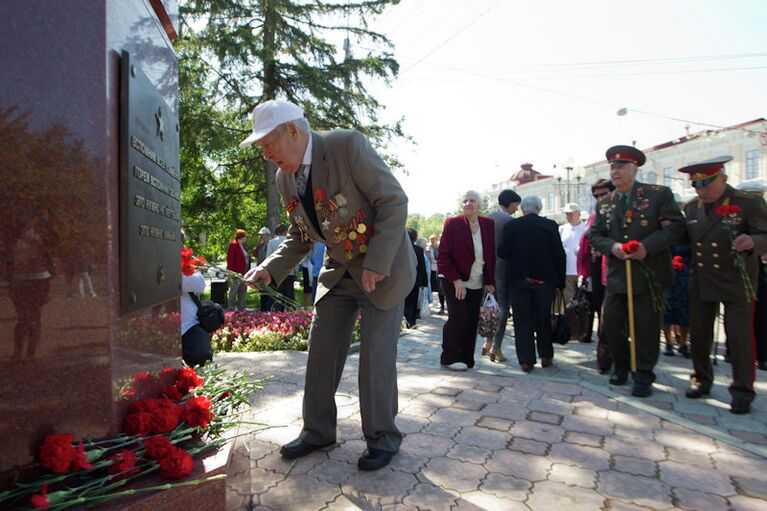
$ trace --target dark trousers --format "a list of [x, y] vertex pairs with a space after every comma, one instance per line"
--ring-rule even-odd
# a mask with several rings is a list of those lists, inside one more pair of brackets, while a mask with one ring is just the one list
[[[294, 301], [295, 299], [295, 293], [294, 289], [295, 275], [288, 275], [282, 282], [277, 289], [279, 293], [288, 298], [289, 300]], [[286, 309], [286, 305], [279, 303], [272, 306], [273, 310], [282, 311]]]
[[419, 296], [419, 288], [416, 284], [406, 298], [404, 304], [404, 316], [408, 327], [412, 327], [416, 324], [417, 314], [419, 310], [418, 298]]
[[442, 352], [440, 362], [444, 365], [460, 362], [466, 363], [469, 368], [474, 367], [474, 354], [476, 343], [480, 304], [483, 293], [482, 289], [466, 289], [466, 297], [462, 300], [455, 299], [455, 286], [445, 279], [441, 279], [443, 291], [447, 300], [448, 312], [448, 318], [443, 327], [443, 333]]
[[[635, 381], [651, 384], [655, 381], [654, 369], [659, 356], [659, 346], [662, 311], [657, 311], [653, 309], [651, 293], [634, 294], [634, 317], [636, 340], [636, 357], [637, 371], [634, 375]], [[628, 340], [628, 313], [627, 294], [613, 293], [607, 290], [603, 306], [603, 334], [607, 341], [615, 366], [615, 372], [627, 372], [631, 370], [630, 351]]]
[[756, 360], [761, 363], [767, 362], [767, 277], [764, 264], [759, 263], [759, 277], [757, 291], [757, 300], [755, 304], [753, 325], [754, 323], [754, 333], [756, 345]]
[[437, 271], [431, 271], [430, 281], [432, 290], [432, 292], [437, 292], [441, 308], [444, 308], [445, 303], [445, 299], [441, 283], [441, 279], [438, 276]]
[[553, 285], [549, 283], [534, 284], [524, 281], [512, 284], [511, 304], [514, 321], [515, 343], [518, 360], [520, 364], [525, 363], [536, 364], [536, 345], [538, 355], [542, 358], [553, 358], [553, 347], [551, 337], [551, 307], [555, 289]]
[[499, 327], [493, 339], [493, 349], [496, 353], [501, 348], [502, 342], [505, 335], [507, 323], [510, 315], [510, 299], [513, 287], [512, 285], [503, 283], [496, 280], [495, 296], [499, 307]]
[[185, 363], [191, 367], [204, 364], [213, 359], [213, 353], [210, 340], [212, 336], [198, 324], [191, 327], [182, 335], [182, 357]]
[[[755, 395], [753, 384], [755, 376], [754, 355], [755, 349], [751, 330], [753, 309], [751, 304], [743, 300], [724, 302], [724, 329], [728, 341], [733, 381], [729, 388], [731, 396], [753, 401]], [[699, 294], [691, 284], [689, 292], [690, 336], [691, 351], [695, 376], [703, 388], [710, 388], [714, 380], [714, 375], [711, 357], [715, 321], [719, 307], [719, 302], [702, 301], [698, 298]]]

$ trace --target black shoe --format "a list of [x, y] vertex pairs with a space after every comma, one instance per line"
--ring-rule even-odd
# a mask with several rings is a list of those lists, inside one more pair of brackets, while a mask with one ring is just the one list
[[681, 355], [685, 358], [687, 359], [691, 358], [691, 354], [689, 348], [690, 347], [686, 344], [681, 346], [678, 350]]
[[358, 467], [360, 470], [371, 471], [380, 469], [388, 465], [396, 453], [396, 452], [387, 451], [375, 448], [368, 447], [358, 461]]
[[759, 361], [757, 364], [758, 369], [763, 370], [767, 370], [767, 361]]
[[666, 346], [666, 347], [663, 353], [666, 356], [674, 356], [675, 354], [673, 348], [670, 346]]
[[287, 459], [296, 459], [307, 455], [316, 450], [333, 445], [336, 442], [332, 442], [321, 445], [311, 444], [299, 438], [289, 443], [284, 445], [280, 449], [281, 456]]
[[738, 415], [742, 414], [746, 414], [750, 412], [750, 402], [744, 398], [740, 398], [734, 397], [730, 405], [730, 412]]
[[635, 381], [632, 390], [631, 395], [637, 397], [648, 397], [652, 395], [652, 384], [650, 383]]
[[685, 392], [685, 397], [692, 399], [697, 399], [706, 396], [710, 395], [710, 389], [705, 388], [697, 385], [691, 385]]
[[614, 371], [610, 378], [608, 382], [612, 385], [623, 385], [627, 383], [628, 378], [628, 374], [624, 371]]

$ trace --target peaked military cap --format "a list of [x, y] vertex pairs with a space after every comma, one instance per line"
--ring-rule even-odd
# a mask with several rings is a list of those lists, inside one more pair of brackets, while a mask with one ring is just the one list
[[635, 164], [637, 167], [641, 167], [645, 163], [646, 159], [645, 154], [640, 150], [632, 146], [618, 145], [610, 148], [606, 151], [606, 159], [611, 164], [615, 162], [627, 162]]
[[697, 187], [705, 186], [712, 182], [719, 175], [724, 174], [725, 168], [724, 164], [732, 160], [733, 156], [725, 155], [713, 158], [700, 162], [688, 165], [679, 169], [680, 172], [689, 174], [689, 178], [692, 186]]

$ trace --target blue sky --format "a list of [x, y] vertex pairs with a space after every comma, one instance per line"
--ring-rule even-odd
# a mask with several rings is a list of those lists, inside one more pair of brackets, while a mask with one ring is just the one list
[[[386, 106], [385, 119], [405, 118], [405, 130], [416, 139], [416, 145], [397, 144], [394, 149], [410, 173], [399, 177], [410, 197], [410, 211], [425, 214], [454, 210], [458, 198], [465, 189], [482, 189], [513, 174], [525, 160], [534, 163], [536, 169], [547, 174], [567, 160], [582, 165], [602, 159], [607, 146], [635, 141], [638, 147], [647, 147], [684, 135], [686, 122], [672, 118], [725, 126], [767, 116], [767, 37], [763, 28], [767, 20], [767, 0], [714, 1], [710, 0], [591, 1], [433, 0], [406, 0], [384, 13], [372, 26], [391, 37], [402, 72], [389, 89], [378, 84], [371, 90]], [[630, 109], [626, 116], [615, 115], [619, 108]], [[689, 124], [692, 131], [704, 129], [703, 125]], [[352, 38], [353, 52], [363, 53]]]

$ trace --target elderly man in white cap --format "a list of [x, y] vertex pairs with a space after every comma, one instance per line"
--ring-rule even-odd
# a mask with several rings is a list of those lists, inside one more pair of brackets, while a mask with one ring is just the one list
[[564, 206], [564, 210], [566, 217], [566, 223], [559, 227], [559, 233], [566, 256], [566, 286], [564, 292], [564, 297], [565, 303], [568, 303], [574, 298], [578, 284], [577, 257], [581, 239], [586, 229], [586, 225], [581, 220], [581, 209], [577, 203], [569, 203]]
[[239, 145], [244, 148], [254, 142], [263, 152], [264, 157], [279, 166], [276, 181], [287, 210], [291, 225], [287, 238], [276, 251], [245, 277], [252, 283], [281, 282], [310, 251], [313, 240], [327, 244], [325, 262], [319, 275], [314, 317], [309, 336], [309, 349], [303, 405], [303, 428], [298, 438], [282, 447], [280, 452], [284, 458], [294, 459], [336, 443], [336, 410], [334, 396], [342, 374], [356, 318], [361, 315], [359, 390], [362, 427], [367, 446], [357, 465], [362, 470], [375, 470], [387, 465], [399, 448], [403, 436], [394, 423], [398, 407], [396, 363], [397, 344], [405, 300], [415, 281], [415, 257], [405, 230], [408, 199], [395, 177], [361, 133], [351, 130], [336, 130], [320, 133], [311, 131], [301, 109], [290, 102], [269, 100], [253, 110], [253, 133]]

